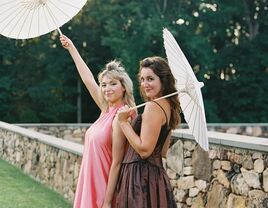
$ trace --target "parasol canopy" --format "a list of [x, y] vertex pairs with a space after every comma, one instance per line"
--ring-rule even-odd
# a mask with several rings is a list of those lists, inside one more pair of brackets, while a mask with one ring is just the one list
[[81, 9], [85, 4], [87, 0], [0, 0], [0, 34], [7, 37], [17, 39], [27, 39], [37, 37], [48, 33], [56, 29], [58, 29], [61, 35], [59, 28], [64, 24], [73, 18]]
[[176, 87], [178, 91], [180, 104], [186, 121], [192, 134], [199, 145], [206, 151], [209, 149], [207, 131], [205, 112], [201, 90], [204, 85], [203, 83], [198, 81], [189, 63], [186, 58], [172, 34], [166, 29], [163, 30], [164, 45], [169, 65], [171, 69], [172, 73], [176, 80]]

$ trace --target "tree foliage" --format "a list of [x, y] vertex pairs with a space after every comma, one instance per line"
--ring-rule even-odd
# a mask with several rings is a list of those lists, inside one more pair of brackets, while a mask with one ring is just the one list
[[[266, 0], [247, 0], [235, 1], [227, 0], [223, 1], [185, 0], [174, 1], [170, 0], [135, 1], [115, 0], [90, 0], [76, 17], [62, 27], [62, 31], [72, 39], [86, 62], [96, 76], [106, 63], [115, 58], [121, 60], [134, 82], [136, 103], [142, 102], [139, 96], [138, 85], [136, 77], [140, 60], [148, 56], [158, 55], [165, 58], [165, 52], [163, 46], [162, 30], [165, 26], [172, 32], [185, 54], [199, 80], [206, 85], [202, 89], [208, 122], [267, 122], [268, 114], [268, 75], [268, 50], [268, 17], [267, 13], [268, 7]], [[0, 35], [0, 119], [9, 122], [76, 122], [77, 111], [82, 110], [82, 122], [92, 122], [98, 117], [99, 111], [84, 86], [82, 88], [82, 106], [77, 105], [77, 98], [79, 98], [79, 91], [76, 86], [80, 80], [70, 56], [60, 45], [57, 33], [53, 32], [38, 38], [27, 40], [12, 40]]]

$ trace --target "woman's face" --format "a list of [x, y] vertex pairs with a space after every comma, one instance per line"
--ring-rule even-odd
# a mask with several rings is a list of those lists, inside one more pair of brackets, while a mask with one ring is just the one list
[[112, 79], [108, 76], [104, 76], [101, 82], [101, 88], [104, 98], [108, 103], [109, 106], [113, 106], [121, 103], [124, 95], [125, 90], [120, 81], [115, 79]]
[[161, 87], [162, 87], [160, 79], [153, 71], [152, 69], [145, 67], [143, 67], [140, 72], [140, 85], [141, 89], [146, 96], [151, 100], [155, 99], [161, 96], [162, 96], [161, 91]]

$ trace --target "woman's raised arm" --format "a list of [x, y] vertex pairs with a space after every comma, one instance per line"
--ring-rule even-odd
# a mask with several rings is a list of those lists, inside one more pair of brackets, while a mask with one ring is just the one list
[[98, 92], [99, 94], [99, 87], [96, 81], [95, 80], [93, 75], [91, 71], [80, 55], [78, 51], [71, 40], [66, 36], [65, 35], [61, 35], [60, 38], [61, 43], [64, 48], [68, 50], [76, 66], [78, 72], [83, 82], [87, 88], [90, 94], [100, 109], [102, 110], [101, 101]]

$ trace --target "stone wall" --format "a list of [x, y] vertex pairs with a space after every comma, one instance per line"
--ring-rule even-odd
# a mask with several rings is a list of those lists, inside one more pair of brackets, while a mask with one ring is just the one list
[[[268, 139], [221, 133], [209, 133], [210, 148], [209, 152], [205, 152], [197, 145], [187, 130], [177, 130], [173, 132], [172, 145], [169, 150], [167, 157], [163, 162], [171, 181], [176, 199], [178, 208], [237, 208], [261, 208], [268, 207]], [[49, 186], [63, 195], [71, 201], [73, 200], [81, 159], [82, 149], [82, 145], [50, 136], [30, 130], [0, 122], [0, 157], [17, 166], [37, 180]], [[76, 130], [69, 129], [71, 132]]]
[[[19, 124], [19, 126], [36, 131], [42, 133], [64, 139], [70, 141], [76, 142], [82, 144], [83, 142], [85, 132], [90, 125], [91, 124]], [[268, 124], [208, 124], [208, 130], [214, 132], [218, 132], [236, 134], [259, 137], [268, 137]], [[184, 129], [188, 127], [184, 124], [180, 124], [180, 128]]]
[[42, 133], [48, 135], [54, 136], [58, 138], [61, 138], [65, 140], [74, 142], [78, 143], [83, 144], [85, 132], [90, 126], [90, 124], [19, 124], [20, 127], [26, 128], [30, 130]]
[[195, 142], [188, 140], [174, 139], [177, 140], [169, 150], [169, 154], [165, 162], [166, 167], [171, 183], [174, 188], [174, 193], [176, 197], [178, 208], [184, 208], [188, 207], [195, 208], [268, 208], [268, 143], [266, 152], [250, 150], [241, 148], [210, 144], [210, 149], [208, 153], [203, 151]]
[[11, 125], [1, 122], [0, 123], [0, 158], [5, 160], [23, 170], [27, 174], [36, 180], [62, 194], [67, 199], [71, 201], [73, 200], [80, 167], [82, 151], [82, 145], [60, 139], [55, 137], [49, 136]]
[[266, 123], [260, 123], [256, 124], [252, 123], [251, 124], [247, 123], [243, 124], [244, 123], [236, 123], [238, 124], [232, 123], [227, 124], [221, 123], [214, 123], [216, 124], [210, 123], [212, 124], [208, 124], [208, 131], [217, 132], [228, 133], [233, 134], [237, 134], [250, 136], [259, 137], [264, 137], [268, 138], [268, 124]]

